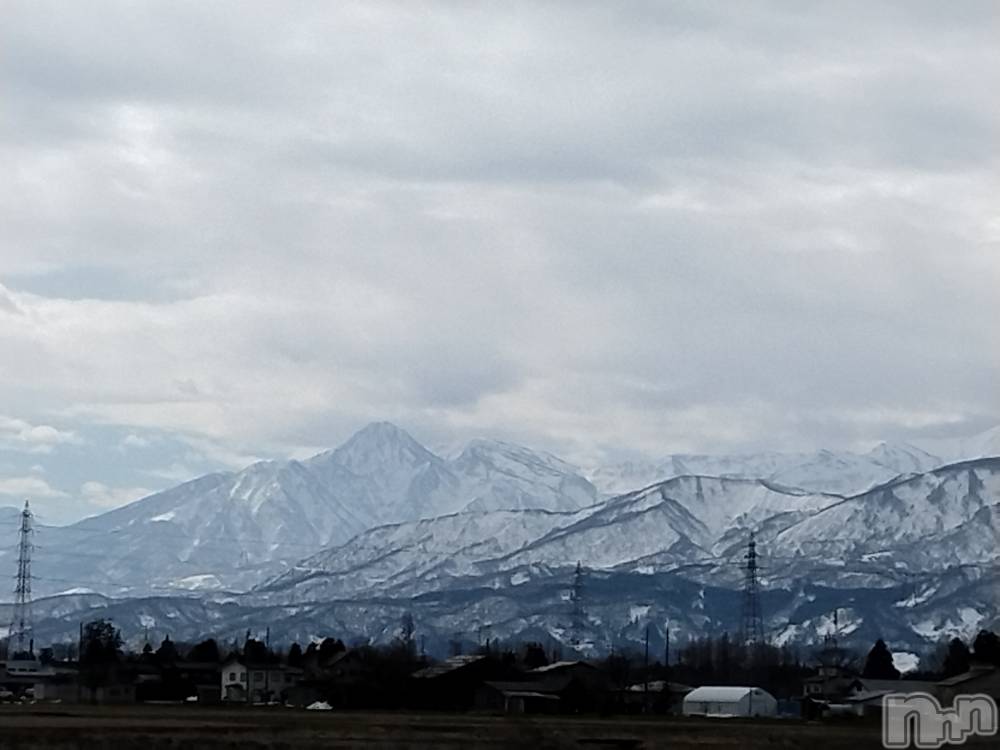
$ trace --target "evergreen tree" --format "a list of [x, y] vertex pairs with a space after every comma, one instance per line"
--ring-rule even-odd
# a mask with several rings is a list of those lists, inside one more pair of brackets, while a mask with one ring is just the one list
[[415, 628], [414, 618], [410, 612], [405, 612], [401, 619], [400, 632], [400, 639], [402, 647], [408, 652], [415, 655], [415, 642], [414, 638]]
[[318, 648], [318, 653], [321, 663], [326, 663], [334, 656], [339, 653], [346, 651], [346, 645], [339, 639], [329, 638], [325, 638]]
[[888, 679], [893, 680], [900, 678], [900, 672], [894, 667], [892, 656], [884, 640], [878, 639], [868, 655], [863, 672], [863, 677], [871, 679]]
[[270, 655], [268, 650], [264, 643], [253, 638], [247, 638], [244, 645], [243, 655], [248, 662], [262, 663], [269, 661]]
[[84, 628], [80, 660], [81, 672], [81, 680], [92, 690], [106, 683], [113, 669], [120, 659], [122, 642], [120, 631], [108, 620], [99, 619], [86, 624]]
[[979, 632], [973, 644], [973, 649], [976, 660], [983, 663], [1000, 666], [1000, 636], [993, 632], [984, 630]]
[[548, 665], [549, 661], [546, 655], [544, 647], [539, 643], [528, 643], [524, 648], [523, 662], [526, 669], [533, 669]]
[[958, 638], [953, 638], [948, 645], [948, 650], [943, 663], [943, 673], [946, 678], [961, 674], [969, 670], [971, 663], [971, 654], [967, 645]]
[[221, 661], [219, 648], [217, 643], [214, 639], [210, 638], [199, 643], [192, 648], [188, 655], [188, 659], [195, 662], [216, 663]]
[[179, 659], [179, 655], [175, 645], [168, 634], [161, 643], [155, 654], [156, 659], [159, 664], [164, 665], [174, 664]]
[[81, 665], [97, 665], [113, 663], [118, 661], [122, 641], [120, 632], [111, 621], [100, 619], [85, 624], [82, 643]]
[[287, 664], [292, 667], [298, 667], [302, 666], [303, 660], [303, 654], [302, 649], [299, 643], [295, 642], [290, 646], [287, 658]]

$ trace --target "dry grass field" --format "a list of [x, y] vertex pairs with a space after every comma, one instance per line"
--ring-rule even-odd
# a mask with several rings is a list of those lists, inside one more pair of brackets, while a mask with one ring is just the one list
[[[691, 749], [724, 748], [779, 748], [815, 750], [861, 750], [881, 747], [878, 725], [870, 722], [827, 724], [725, 720], [660, 719], [628, 717], [606, 718], [522, 717], [396, 713], [363, 713], [313, 712], [280, 708], [216, 709], [181, 706], [91, 707], [85, 706], [0, 706], [0, 749], [5, 750], [165, 750], [223, 750], [310, 750], [314, 748], [449, 749], [531, 748], [535, 750], [581, 748]], [[991, 743], [980, 741], [966, 747], [990, 747]]]

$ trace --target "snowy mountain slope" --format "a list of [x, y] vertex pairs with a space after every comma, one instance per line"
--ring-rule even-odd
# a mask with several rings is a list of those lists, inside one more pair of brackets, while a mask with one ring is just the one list
[[[862, 637], [888, 636], [917, 648], [928, 640], [922, 631], [949, 632], [1000, 616], [1000, 601], [985, 588], [983, 576], [1000, 563], [997, 520], [1000, 515], [1000, 459], [944, 467], [921, 475], [902, 478], [850, 499], [787, 489], [765, 481], [682, 476], [571, 514], [544, 514], [529, 522], [523, 512], [508, 512], [499, 522], [502, 528], [514, 522], [518, 534], [494, 533], [490, 513], [469, 520], [468, 514], [373, 530], [344, 547], [324, 552], [245, 599], [246, 603], [306, 603], [378, 595], [399, 601], [457, 596], [459, 591], [496, 591], [493, 600], [508, 604], [506, 589], [526, 592], [554, 577], [568, 578], [575, 563], [581, 560], [593, 574], [630, 582], [669, 574], [704, 588], [738, 591], [742, 581], [745, 547], [750, 529], [756, 530], [764, 591], [785, 593], [770, 604], [773, 633], [787, 641], [820, 640], [835, 606]], [[559, 639], [559, 623], [546, 618], [555, 601], [549, 599], [504, 615], [506, 625], [493, 621], [494, 631], [537, 632], [539, 627]], [[692, 627], [723, 627], [728, 613], [691, 601], [703, 614], [671, 614]], [[619, 605], [630, 599], [623, 589]]]
[[403, 430], [387, 422], [372, 423], [359, 431], [340, 447], [309, 459], [305, 465], [326, 484], [339, 484], [346, 481], [356, 485], [368, 502], [367, 509], [371, 518], [377, 523], [389, 523], [436, 515], [458, 489], [456, 478], [448, 471], [445, 461], [428, 451]]
[[[538, 640], [570, 648], [571, 606], [568, 597], [573, 568], [519, 569], [512, 576], [465, 577], [458, 585], [419, 596], [385, 595], [272, 604], [260, 603], [251, 596], [159, 597], [120, 599], [77, 595], [40, 600], [36, 608], [36, 636], [43, 642], [74, 642], [80, 620], [110, 617], [133, 647], [140, 647], [147, 627], [154, 641], [168, 634], [176, 641], [195, 641], [211, 635], [224, 644], [243, 637], [248, 629], [259, 634], [267, 622], [273, 643], [283, 644], [331, 635], [350, 641], [390, 642], [397, 634], [403, 613], [413, 614], [417, 634], [431, 654], [444, 655], [455, 632], [467, 633], [473, 647], [478, 634], [503, 641]], [[974, 635], [977, 628], [1000, 625], [1000, 605], [993, 589], [999, 569], [979, 572], [951, 571], [888, 587], [829, 587], [803, 578], [764, 589], [761, 601], [767, 635], [777, 644], [818, 645], [833, 629], [833, 611], [839, 611], [839, 642], [862, 656], [880, 636], [896, 648], [927, 654], [946, 637]], [[679, 575], [587, 570], [584, 583], [584, 622], [582, 654], [606, 654], [609, 649], [640, 648], [649, 625], [651, 646], [657, 653], [663, 649], [664, 625], [669, 622], [673, 644], [684, 643], [688, 638], [739, 632], [740, 591], [693, 581]], [[0, 604], [0, 617], [9, 616], [9, 606]]]
[[672, 553], [677, 561], [690, 560], [692, 555], [707, 559], [716, 553], [716, 546], [730, 531], [743, 530], [743, 545], [749, 531], [773, 516], [790, 511], [811, 512], [835, 503], [840, 498], [777, 488], [758, 480], [751, 480], [685, 476], [676, 478], [612, 500], [572, 526], [551, 533], [509, 558], [504, 564], [522, 564], [530, 561], [560, 564], [581, 559], [595, 567], [617, 566], [658, 553]]
[[449, 578], [513, 569], [523, 566], [566, 566], [579, 560], [594, 568], [611, 568], [659, 554], [661, 566], [675, 566], [696, 559], [716, 559], [715, 545], [729, 533], [739, 534], [737, 556], [742, 554], [749, 529], [789, 510], [805, 515], [836, 502], [841, 498], [779, 489], [757, 480], [738, 480], [703, 477], [681, 477], [572, 513], [519, 512], [465, 513], [412, 523], [373, 529], [341, 547], [315, 555], [261, 589], [271, 592], [293, 587], [287, 596], [298, 601], [311, 597], [356, 596], [365, 592], [402, 589], [417, 593], [449, 585]]
[[898, 475], [923, 473], [939, 467], [947, 463], [942, 458], [931, 454], [916, 446], [906, 443], [890, 443], [882, 442], [866, 454], [865, 457], [889, 469]]
[[[554, 457], [500, 442], [474, 441], [452, 462], [436, 457], [404, 431], [388, 423], [375, 423], [361, 430], [340, 447], [304, 461], [265, 461], [236, 472], [207, 475], [65, 528], [53, 528], [46, 533], [45, 554], [37, 555], [38, 592], [49, 594], [80, 587], [111, 593], [159, 591], [165, 589], [246, 589], [281, 572], [296, 561], [327, 547], [339, 545], [374, 526], [454, 513], [467, 508], [483, 510], [524, 509], [572, 510], [597, 502], [597, 491], [568, 465]], [[6, 556], [0, 547], [0, 565]]]
[[553, 511], [573, 511], [597, 502], [597, 493], [592, 484], [577, 474], [575, 468], [550, 454], [531, 451], [522, 447], [498, 441], [474, 440], [450, 464], [451, 470], [462, 479], [462, 499], [470, 499], [463, 509], [480, 511], [542, 508]]
[[943, 464], [942, 460], [912, 445], [881, 443], [866, 454], [822, 450], [812, 453], [767, 453], [736, 455], [673, 455], [658, 463], [629, 462], [595, 469], [590, 473], [590, 480], [606, 495], [614, 495], [678, 476], [693, 475], [748, 479], [766, 479], [773, 483], [821, 494], [838, 494], [846, 496], [857, 494], [902, 475], [928, 471]]
[[[917, 551], [922, 562], [915, 570], [925, 569], [936, 557], [939, 566], [950, 560], [965, 564], [996, 558], [998, 549], [989, 547], [991, 534], [975, 534], [972, 528], [964, 535], [955, 535], [970, 523], [975, 527], [993, 522], [990, 508], [1000, 502], [1000, 459], [981, 459], [941, 468], [931, 472], [900, 480], [855, 497], [847, 499], [806, 519], [777, 535], [775, 543], [809, 556], [826, 559], [862, 559], [866, 556], [882, 555], [879, 565], [896, 564], [907, 565], [907, 557]], [[972, 544], [970, 548], [957, 548], [949, 544], [961, 538]]]
[[[565, 580], [578, 560], [603, 582], [593, 639], [631, 638], [632, 625], [620, 620], [622, 606], [667, 613], [692, 627], [722, 627], [733, 615], [724, 602], [740, 585], [748, 532], [757, 531], [765, 591], [773, 592], [772, 626], [796, 640], [818, 633], [833, 602], [851, 602], [860, 634], [882, 630], [921, 642], [921, 630], [941, 632], [997, 615], [977, 575], [998, 563], [1000, 459], [974, 461], [915, 474], [938, 460], [910, 446], [882, 444], [866, 455], [823, 452], [799, 456], [724, 457], [672, 456], [668, 469], [678, 475], [600, 502], [598, 491], [571, 466], [552, 456], [497, 441], [474, 441], [452, 459], [437, 457], [400, 429], [383, 422], [364, 428], [339, 448], [305, 461], [261, 462], [239, 472], [209, 475], [70, 527], [39, 529], [35, 571], [38, 593], [88, 589], [120, 596], [183, 591], [202, 602], [165, 605], [150, 615], [161, 621], [170, 612], [193, 628], [198, 617], [212, 617], [212, 628], [245, 627], [272, 615], [292, 633], [319, 626], [329, 616], [350, 632], [381, 638], [406, 607], [426, 602], [430, 627], [440, 635], [486, 623], [506, 633], [565, 633]], [[860, 485], [878, 481], [879, 485], [851, 498], [802, 490], [801, 485]], [[662, 605], [641, 599], [650, 580], [669, 581], [679, 600]], [[700, 476], [695, 468], [730, 472], [768, 470], [765, 478]], [[10, 545], [0, 545], [0, 566], [10, 567], [16, 528], [11, 527]], [[117, 617], [135, 618], [126, 601], [107, 604]], [[891, 605], [915, 596], [913, 607]], [[348, 603], [331, 611], [330, 601]]]
[[300, 562], [292, 569], [257, 590], [261, 592], [289, 590], [296, 601], [372, 594], [403, 582], [434, 577], [443, 579], [474, 574], [481, 562], [504, 556], [521, 548], [556, 527], [571, 523], [580, 513], [556, 513], [538, 510], [516, 510], [512, 511], [468, 512], [372, 529], [342, 546], [327, 550]]
[[1000, 457], [1000, 424], [977, 434], [958, 438], [944, 439], [932, 439], [920, 442], [933, 453], [944, 457], [950, 463], [979, 458]]
[[[750, 528], [758, 531], [767, 629], [780, 642], [813, 643], [829, 632], [832, 609], [841, 611], [842, 636], [868, 645], [877, 636], [919, 652], [948, 634], [966, 634], [1000, 619], [995, 583], [998, 570], [997, 524], [1000, 501], [1000, 460], [980, 460], [904, 478], [849, 499], [790, 490], [762, 481], [683, 476], [571, 513], [519, 510], [464, 513], [374, 528], [341, 545], [316, 554], [248, 594], [113, 600], [77, 594], [40, 607], [40, 633], [74, 632], [78, 619], [106, 614], [134, 633], [151, 621], [173, 634], [214, 635], [228, 640], [268, 621], [275, 637], [301, 638], [332, 632], [342, 636], [391, 640], [402, 613], [411, 610], [431, 643], [445, 644], [454, 632], [488, 627], [492, 638], [541, 637], [568, 642], [568, 588], [577, 559], [587, 566], [587, 650], [641, 641], [645, 622], [657, 627], [668, 618], [676, 635], [737, 630], [742, 556]], [[223, 496], [250, 514], [261, 513], [291, 480], [284, 464], [264, 464], [242, 476], [222, 474], [201, 479], [196, 492], [174, 488], [180, 495]], [[159, 555], [153, 536], [169, 532], [178, 498], [150, 498], [145, 508], [127, 508], [103, 518], [103, 537], [92, 537], [83, 549], [94, 550], [124, 529], [143, 530], [155, 565], [179, 564]], [[205, 544], [188, 556], [199, 564], [212, 548]], [[141, 554], [130, 548], [129, 564], [141, 565]]]
[[34, 557], [39, 590], [49, 592], [79, 585], [103, 591], [240, 587], [282, 570], [282, 560], [297, 558], [330, 544], [340, 544], [366, 528], [368, 521], [358, 517], [349, 504], [351, 499], [320, 483], [300, 462], [259, 462], [240, 472], [208, 475], [102, 515], [62, 528], [53, 528], [39, 535], [40, 552]]
[[310, 469], [325, 479], [333, 472], [345, 470], [360, 479], [373, 503], [372, 514], [380, 523], [395, 523], [455, 513], [465, 509], [483, 511], [491, 510], [538, 509], [557, 511], [571, 511], [599, 501], [597, 490], [571, 466], [553, 456], [499, 441], [474, 440], [455, 458], [446, 461], [425, 449], [403, 430], [388, 423], [375, 423], [363, 429], [338, 449], [315, 457], [307, 462]]
[[971, 458], [1000, 457], [1000, 425], [961, 441], [957, 456], [961, 458]]

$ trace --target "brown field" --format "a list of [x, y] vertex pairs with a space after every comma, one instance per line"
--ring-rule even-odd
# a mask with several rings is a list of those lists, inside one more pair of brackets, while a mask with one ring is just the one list
[[[96, 750], [227, 749], [238, 750], [341, 748], [459, 749], [520, 748], [563, 750], [570, 748], [661, 748], [705, 750], [709, 748], [779, 748], [815, 750], [861, 750], [881, 747], [877, 722], [822, 723], [617, 717], [606, 718], [524, 717], [398, 713], [360, 713], [316, 712], [279, 708], [214, 709], [185, 706], [93, 707], [87, 706], [37, 705], [33, 706], [0, 706], [0, 749], [5, 750]], [[993, 741], [971, 742], [966, 747], [992, 747]]]

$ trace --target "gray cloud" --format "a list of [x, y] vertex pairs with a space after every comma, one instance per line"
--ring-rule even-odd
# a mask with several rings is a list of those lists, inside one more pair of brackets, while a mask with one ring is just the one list
[[[12, 4], [0, 32], [0, 157], [8, 167], [0, 191], [0, 348], [0, 413], [84, 435], [116, 424], [127, 434], [165, 433], [199, 450], [144, 469], [328, 447], [371, 418], [398, 419], [431, 442], [480, 433], [519, 439], [584, 460], [632, 452], [853, 445], [886, 437], [944, 434], [1000, 420], [997, 283], [1000, 279], [996, 91], [1000, 69], [990, 3], [844, 3], [826, 7], [763, 1], [734, 10], [726, 3], [534, 3], [511, 6], [385, 3], [195, 4], [33, 4]], [[103, 504], [146, 481], [140, 476], [76, 476], [58, 489], [76, 496], [85, 483]]]

